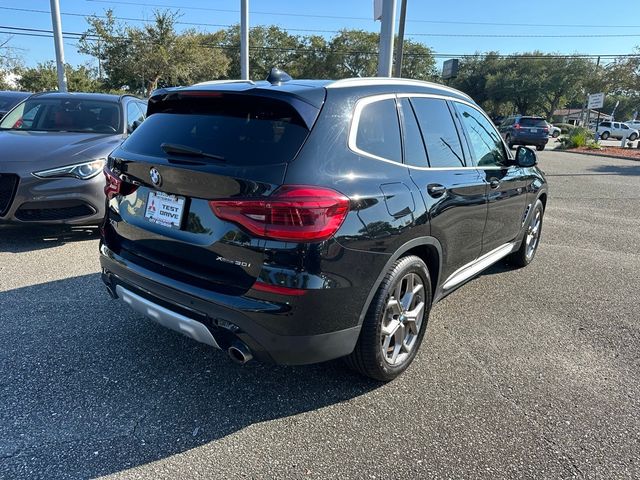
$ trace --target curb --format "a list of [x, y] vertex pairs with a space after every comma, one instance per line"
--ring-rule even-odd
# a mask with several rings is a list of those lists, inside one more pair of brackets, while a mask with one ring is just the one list
[[[569, 153], [582, 155], [595, 157], [599, 157], [620, 159], [639, 162], [640, 158], [632, 158], [620, 155], [606, 154], [601, 154], [582, 151], [571, 149], [566, 150], [564, 149], [554, 149], [548, 151], [556, 152]], [[637, 149], [632, 149], [635, 150]]]

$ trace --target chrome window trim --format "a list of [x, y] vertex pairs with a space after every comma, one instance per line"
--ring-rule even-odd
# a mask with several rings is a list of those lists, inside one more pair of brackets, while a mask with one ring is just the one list
[[[356, 144], [357, 132], [361, 113], [364, 107], [374, 102], [388, 99], [407, 98], [415, 97], [430, 98], [453, 101], [459, 101], [472, 107], [481, 112], [471, 103], [466, 101], [443, 95], [436, 94], [408, 93], [388, 93], [384, 94], [378, 94], [362, 98], [357, 101], [353, 113], [348, 138], [348, 148], [353, 152], [359, 155], [406, 168], [420, 171], [427, 170], [443, 171], [444, 170], [477, 170], [480, 168], [476, 166], [446, 167], [424, 167], [414, 166], [375, 155], [358, 148]], [[495, 166], [490, 167], [481, 167], [482, 170], [501, 170], [505, 167]], [[486, 114], [482, 114], [489, 120]]]

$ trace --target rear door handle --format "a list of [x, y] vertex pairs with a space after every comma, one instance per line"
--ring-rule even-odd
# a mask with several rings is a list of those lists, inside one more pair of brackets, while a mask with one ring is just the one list
[[492, 179], [490, 182], [490, 187], [491, 189], [495, 189], [499, 187], [500, 185], [500, 180], [496, 179]]
[[427, 190], [428, 194], [432, 197], [437, 198], [443, 195], [446, 191], [446, 187], [440, 184], [431, 184], [427, 185]]

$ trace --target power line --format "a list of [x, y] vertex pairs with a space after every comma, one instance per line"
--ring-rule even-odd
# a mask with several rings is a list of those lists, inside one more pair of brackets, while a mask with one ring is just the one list
[[[206, 23], [200, 22], [188, 22], [175, 20], [175, 24], [192, 26], [215, 27], [228, 28], [234, 26], [231, 24]], [[34, 13], [49, 14], [51, 13], [47, 10], [12, 7], [6, 7], [0, 6], [0, 10]], [[102, 19], [109, 18], [105, 15], [91, 14], [86, 14], [75, 12], [61, 12], [61, 15], [66, 16], [87, 18], [88, 17], [94, 17]], [[155, 23], [155, 21], [151, 19], [138, 18], [132, 17], [122, 17], [113, 15], [113, 18], [117, 20], [150, 23]], [[336, 33], [340, 32], [337, 30], [288, 28], [287, 30], [303, 32]]]
[[[613, 25], [591, 24], [550, 24], [528, 23], [510, 23], [488, 22], [459, 21], [411, 19], [406, 19], [407, 23], [451, 24], [466, 25], [503, 26], [548, 27], [555, 27], [596, 28], [640, 28], [640, 25]], [[239, 10], [231, 9], [223, 9], [208, 7], [187, 6], [166, 4], [152, 3], [133, 2], [121, 0], [85, 0], [89, 2], [112, 4], [118, 4], [186, 10], [210, 11], [228, 13], [239, 13]], [[271, 12], [252, 10], [250, 14], [255, 15], [287, 16], [294, 17], [360, 20], [373, 21], [372, 17], [345, 16], [339, 15], [313, 14], [307, 14], [283, 12]]]
[[[536, 54], [499, 54], [495, 55], [491, 53], [460, 54], [432, 52], [423, 54], [407, 52], [404, 55], [416, 57], [427, 57], [432, 56], [436, 58], [475, 58], [489, 56], [500, 58], [537, 59], [554, 59], [575, 58], [590, 59], [603, 58], [607, 59], [640, 57], [640, 54]], [[52, 30], [5, 26], [0, 25], [0, 30], [18, 30], [16, 31], [0, 31], [5, 34], [51, 38], [52, 34]], [[301, 53], [310, 52], [316, 52], [316, 49], [295, 47], [291, 48], [281, 47], [266, 47], [255, 46], [250, 48], [253, 50], [260, 50], [286, 52], [297, 52]], [[362, 54], [371, 55], [377, 55], [377, 50], [331, 50], [330, 53], [342, 55]], [[200, 45], [206, 48], [220, 49], [227, 50], [237, 48], [229, 45], [216, 44], [207, 42], [201, 42]], [[63, 32], [63, 36], [68, 39], [77, 40], [85, 34], [78, 32]], [[91, 41], [97, 41], [98, 37], [89, 35], [86, 38]], [[119, 38], [124, 41], [126, 38]]]
[[[453, 33], [407, 33], [406, 36], [437, 37], [454, 37], [477, 38], [615, 38], [640, 37], [640, 33], [634, 34], [475, 34]], [[340, 33], [340, 31], [326, 30], [289, 29], [288, 29], [292, 31], [306, 31], [332, 33]], [[215, 24], [209, 24], [210, 26], [225, 27], [230, 27], [233, 25]], [[148, 21], [141, 19], [128, 19], [133, 20]], [[36, 11], [43, 14], [46, 11]], [[97, 16], [100, 18], [106, 18], [103, 16]], [[5, 8], [9, 7], [0, 7], [0, 9]]]

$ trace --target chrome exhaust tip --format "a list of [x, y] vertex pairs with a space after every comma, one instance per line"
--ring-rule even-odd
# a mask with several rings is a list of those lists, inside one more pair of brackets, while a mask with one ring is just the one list
[[242, 365], [250, 361], [253, 357], [252, 353], [246, 345], [240, 342], [235, 342], [228, 348], [227, 352], [230, 359], [236, 363]]

